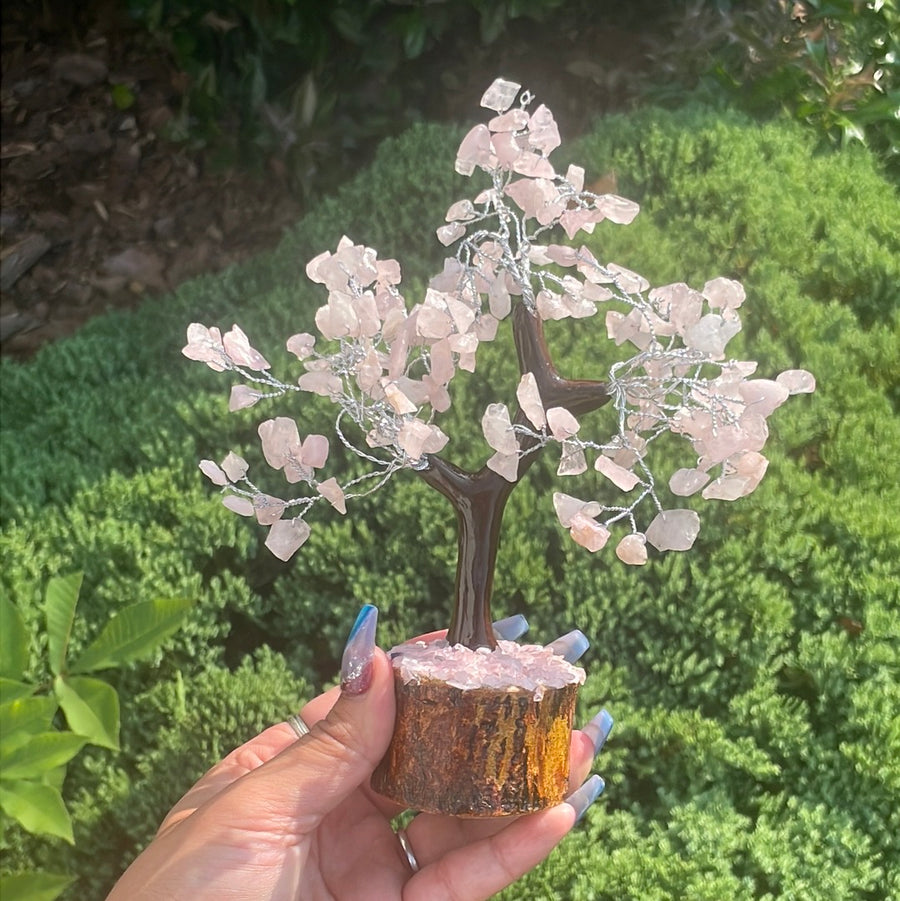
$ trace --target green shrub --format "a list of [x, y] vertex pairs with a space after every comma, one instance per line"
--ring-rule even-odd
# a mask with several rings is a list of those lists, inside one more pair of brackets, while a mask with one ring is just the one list
[[[892, 225], [900, 218], [899, 198], [864, 148], [824, 154], [800, 127], [689, 108], [675, 113], [652, 109], [603, 120], [571, 153], [594, 177], [614, 171], [623, 194], [641, 201], [644, 211], [627, 230], [599, 226], [588, 242], [600, 260], [625, 264], [659, 283], [726, 274], [743, 280], [748, 294], [737, 352], [759, 360], [761, 374], [799, 366], [817, 374], [818, 390], [773, 416], [769, 473], [757, 493], [732, 505], [707, 503], [700, 538], [692, 554], [654, 558], [640, 572], [591, 556], [562, 538], [550, 506], [554, 464], [541, 460], [509, 501], [495, 583], [495, 614], [526, 612], [535, 640], [546, 641], [576, 625], [593, 638], [579, 716], [605, 704], [618, 723], [599, 767], [609, 782], [606, 795], [549, 861], [506, 898], [830, 898], [869, 901], [899, 892], [900, 722], [900, 522], [900, 358], [900, 247]], [[360, 604], [373, 599], [382, 608], [381, 641], [445, 624], [453, 586], [454, 530], [447, 502], [407, 473], [342, 517], [314, 521], [313, 536], [289, 566], [262, 550], [260, 529], [222, 509], [195, 468], [197, 459], [255, 447], [251, 416], [227, 414], [225, 381], [178, 356], [187, 322], [240, 323], [268, 356], [285, 335], [306, 329], [323, 298], [303, 279], [305, 261], [346, 234], [402, 261], [408, 301], [440, 263], [443, 249], [427, 238], [449, 203], [470, 190], [451, 172], [456, 131], [423, 126], [382, 147], [375, 164], [299, 223], [277, 251], [215, 278], [200, 279], [128, 316], [98, 318], [71, 340], [48, 347], [30, 365], [3, 363], [5, 467], [2, 587], [32, 619], [46, 573], [76, 566], [85, 570], [91, 623], [123, 604], [166, 593], [198, 598], [193, 613], [158, 670], [129, 669], [116, 686], [128, 705], [118, 763], [86, 754], [71, 766], [65, 792], [76, 823], [72, 867], [92, 889], [106, 888], [179, 794], [214, 758], [333, 678], [345, 634]], [[485, 458], [478, 425], [486, 394], [465, 378], [441, 424], [452, 437], [450, 456], [469, 466]], [[547, 329], [565, 376], [602, 376], [592, 322]], [[479, 357], [479, 374], [507, 385], [508, 360], [500, 343]], [[43, 863], [27, 837], [5, 829], [12, 863]], [[316, 406], [312, 421], [327, 429], [331, 411]], [[673, 462], [686, 451], [674, 443], [661, 449]], [[217, 716], [229, 724], [217, 742]]]
[[866, 143], [876, 152], [895, 179], [900, 172], [900, 12], [894, 0], [802, 0], [793, 4], [772, 0], [761, 3], [676, 3], [663, 38], [656, 38], [650, 54], [655, 63], [645, 77], [646, 96], [683, 103], [685, 95], [693, 92], [711, 102], [736, 106], [758, 117], [785, 114], [807, 125], [823, 144]]

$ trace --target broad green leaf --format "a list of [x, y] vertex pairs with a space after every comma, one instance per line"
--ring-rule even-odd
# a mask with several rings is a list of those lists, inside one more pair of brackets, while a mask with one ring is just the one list
[[0, 897], [5, 901], [53, 901], [74, 881], [76, 877], [60, 874], [40, 872], [27, 872], [23, 873], [0, 875]]
[[20, 611], [8, 598], [0, 598], [0, 676], [6, 677], [17, 680], [21, 678], [28, 664], [29, 652], [29, 638], [26, 626]]
[[22, 780], [0, 784], [0, 806], [6, 814], [16, 820], [28, 831], [33, 833], [54, 835], [74, 844], [71, 820], [60, 793], [50, 786], [37, 782]]
[[54, 788], [61, 793], [67, 772], [67, 766], [63, 765], [53, 769], [49, 770], [42, 775], [41, 782]]
[[54, 715], [59, 706], [55, 698], [42, 696], [17, 699], [0, 705], [0, 753], [6, 753], [28, 741], [31, 736], [48, 731]]
[[28, 697], [36, 690], [37, 686], [8, 678], [0, 677], [0, 704], [4, 704], [17, 699]]
[[33, 736], [23, 745], [3, 755], [1, 762], [0, 780], [14, 780], [38, 778], [71, 760], [87, 742], [86, 737], [74, 733], [57, 731], [43, 733]]
[[50, 580], [47, 587], [45, 604], [50, 668], [54, 675], [64, 671], [65, 661], [76, 606], [83, 578], [83, 573], [77, 572], [64, 577], [56, 577]]
[[86, 737], [90, 743], [117, 750], [120, 718], [118, 696], [115, 690], [104, 681], [87, 677], [69, 677], [57, 676], [54, 682], [54, 692], [65, 715], [69, 726], [72, 731]]
[[152, 650], [179, 628], [186, 614], [192, 606], [192, 601], [180, 599], [157, 599], [152, 601], [138, 603], [126, 608], [110, 619], [98, 637], [84, 652], [70, 670], [74, 673], [83, 673], [116, 666], [136, 659]]

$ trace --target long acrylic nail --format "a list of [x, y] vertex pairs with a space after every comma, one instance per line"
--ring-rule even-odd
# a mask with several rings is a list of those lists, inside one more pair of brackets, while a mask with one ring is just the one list
[[360, 695], [367, 691], [370, 686], [372, 678], [372, 662], [374, 654], [377, 619], [377, 607], [367, 604], [361, 610], [350, 633], [342, 656], [341, 677], [341, 690], [346, 695]]
[[603, 747], [613, 726], [614, 720], [607, 710], [603, 709], [584, 726], [581, 731], [587, 734], [593, 743], [594, 751], [594, 757], [598, 755]]
[[581, 820], [587, 810], [597, 799], [605, 788], [605, 782], [599, 775], [594, 774], [565, 800], [576, 812], [576, 823]]
[[493, 631], [496, 638], [502, 640], [514, 641], [523, 635], [528, 631], [529, 625], [525, 616], [521, 614], [518, 614], [493, 622]]
[[585, 635], [580, 630], [576, 629], [558, 638], [547, 646], [549, 650], [558, 655], [563, 657], [567, 662], [573, 664], [590, 648], [590, 643]]

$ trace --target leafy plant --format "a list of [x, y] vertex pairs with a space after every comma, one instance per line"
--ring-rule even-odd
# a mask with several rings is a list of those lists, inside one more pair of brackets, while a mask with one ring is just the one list
[[[655, 54], [659, 67], [647, 89], [651, 97], [671, 96], [699, 83], [705, 97], [723, 96], [758, 116], [783, 111], [813, 127], [829, 141], [844, 144], [855, 141], [871, 144], [895, 172], [900, 168], [900, 10], [894, 0], [768, 0], [762, 3], [688, 3], [673, 19], [674, 34], [666, 45], [659, 41]], [[660, 71], [666, 74], [668, 81], [657, 78]], [[687, 41], [693, 52], [682, 52]]]
[[221, 0], [211, 5], [182, 0], [125, 0], [129, 14], [170, 56], [180, 72], [184, 92], [181, 110], [169, 127], [169, 137], [211, 147], [218, 157], [252, 166], [269, 154], [277, 157], [293, 188], [304, 195], [319, 195], [352, 165], [369, 159], [369, 150], [379, 138], [431, 113], [434, 86], [429, 74], [403, 78], [404, 66], [437, 50], [463, 57], [469, 44], [488, 48], [518, 19], [541, 21], [564, 6], [572, 10], [570, 17], [592, 6], [584, 0], [432, 0], [428, 2], [384, 0], [335, 0], [326, 4], [291, 0]]
[[[191, 606], [191, 601], [162, 599], [130, 605], [111, 618], [91, 644], [71, 662], [67, 657], [83, 575], [75, 573], [50, 579], [45, 594], [46, 657], [50, 683], [27, 681], [32, 641], [20, 610], [7, 598], [0, 599], [0, 805], [0, 809], [30, 832], [74, 842], [72, 822], [61, 793], [67, 765], [87, 743], [118, 751], [120, 723], [119, 699], [115, 688], [92, 673], [130, 663], [153, 649], [178, 629]], [[55, 898], [71, 881], [67, 876], [45, 873], [25, 873], [2, 877], [4, 897]], [[68, 727], [64, 729], [53, 726], [60, 710]]]

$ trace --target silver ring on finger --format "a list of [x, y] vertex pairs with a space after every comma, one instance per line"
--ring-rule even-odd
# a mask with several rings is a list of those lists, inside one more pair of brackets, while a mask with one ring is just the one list
[[407, 833], [405, 829], [399, 829], [396, 834], [407, 861], [413, 873], [419, 872], [420, 867], [414, 853]]
[[293, 714], [288, 717], [286, 721], [299, 739], [310, 733], [310, 729], [307, 723], [297, 714]]

